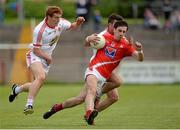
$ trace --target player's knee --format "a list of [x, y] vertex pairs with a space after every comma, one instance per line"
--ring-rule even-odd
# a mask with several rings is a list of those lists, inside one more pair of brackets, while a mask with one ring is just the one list
[[116, 88], [120, 87], [123, 83], [122, 79], [117, 79], [119, 80], [114, 81], [114, 83], [116, 87]]
[[88, 93], [93, 94], [91, 95], [96, 95], [96, 89], [95, 89], [91, 87], [88, 88]]
[[43, 82], [45, 79], [45, 75], [43, 74], [41, 74], [37, 76], [36, 80], [40, 81], [38, 82]]
[[81, 97], [76, 97], [76, 100], [77, 104], [80, 104], [84, 102], [85, 98]]
[[117, 102], [119, 100], [119, 96], [118, 95], [114, 95], [110, 97], [109, 96], [109, 100], [113, 103]]

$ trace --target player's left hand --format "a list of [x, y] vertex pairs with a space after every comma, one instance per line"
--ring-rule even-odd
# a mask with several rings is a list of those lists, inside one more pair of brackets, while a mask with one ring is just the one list
[[141, 43], [137, 41], [138, 42], [134, 42], [136, 43], [134, 44], [137, 50], [137, 51], [141, 51], [142, 49], [142, 44]]
[[94, 43], [94, 44], [98, 44], [98, 41], [100, 41], [100, 39], [96, 33], [93, 34], [89, 36], [88, 37], [88, 41]]
[[141, 51], [142, 49], [142, 44], [141, 43], [137, 41], [134, 43], [134, 40], [132, 36], [130, 36], [128, 40], [129, 42], [128, 41], [129, 44], [134, 46], [135, 47], [137, 51]]
[[84, 17], [79, 17], [76, 19], [77, 25], [81, 25], [85, 20]]

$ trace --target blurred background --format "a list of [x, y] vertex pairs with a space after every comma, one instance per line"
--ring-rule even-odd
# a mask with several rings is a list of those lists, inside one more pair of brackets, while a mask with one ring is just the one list
[[120, 65], [118, 70], [117, 70], [124, 80], [125, 83], [179, 83], [180, 81], [180, 0], [110, 0], [34, 0], [0, 0], [0, 84], [6, 84], [15, 82], [18, 83], [24, 83], [32, 79], [30, 74], [27, 70], [26, 66], [25, 55], [28, 50], [27, 45], [32, 42], [32, 31], [36, 25], [45, 17], [45, 10], [48, 5], [56, 5], [61, 7], [63, 11], [63, 17], [71, 22], [75, 21], [77, 16], [84, 16], [86, 20], [85, 24], [79, 29], [75, 31], [67, 31], [62, 33], [60, 37], [59, 43], [56, 48], [53, 55], [53, 63], [47, 78], [47, 82], [68, 83], [82, 82], [85, 70], [88, 65], [88, 62], [92, 54], [92, 49], [83, 47], [84, 40], [87, 35], [94, 33], [98, 33], [104, 30], [107, 25], [107, 17], [112, 13], [117, 13], [124, 17], [130, 25], [127, 36], [133, 36], [135, 41], [142, 42], [145, 55], [145, 60], [143, 63], [139, 63], [127, 57]]

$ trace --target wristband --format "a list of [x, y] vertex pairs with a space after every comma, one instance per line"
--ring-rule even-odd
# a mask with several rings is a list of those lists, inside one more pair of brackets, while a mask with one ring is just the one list
[[144, 52], [142, 50], [137, 52], [140, 53], [142, 54]]

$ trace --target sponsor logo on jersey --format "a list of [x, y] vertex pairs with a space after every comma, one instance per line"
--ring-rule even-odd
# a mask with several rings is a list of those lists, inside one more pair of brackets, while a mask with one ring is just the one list
[[55, 29], [54, 31], [48, 32], [48, 35], [51, 35], [52, 33], [56, 33]]
[[113, 58], [114, 58], [114, 57], [116, 53], [116, 49], [108, 46], [105, 48], [105, 53], [108, 57]]
[[124, 48], [124, 46], [122, 45], [120, 45], [120, 48]]

